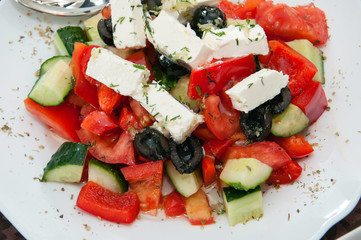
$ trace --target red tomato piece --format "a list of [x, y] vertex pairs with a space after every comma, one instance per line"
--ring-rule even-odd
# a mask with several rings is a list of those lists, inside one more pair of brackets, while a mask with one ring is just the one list
[[205, 98], [203, 114], [205, 118], [205, 122], [208, 128], [219, 140], [223, 140], [228, 138], [232, 136], [236, 132], [240, 131], [240, 127], [239, 122], [240, 112], [234, 109], [223, 104], [219, 96], [215, 95], [211, 95]]
[[121, 103], [119, 102], [125, 101], [126, 97], [116, 92], [112, 89], [103, 84], [99, 84], [97, 93], [98, 97], [99, 105], [102, 110], [108, 114], [111, 114], [116, 107]]
[[205, 148], [209, 149], [213, 156], [214, 156], [218, 159], [221, 159], [223, 154], [227, 149], [229, 147], [233, 144], [234, 140], [230, 138], [222, 140], [216, 139], [209, 140], [209, 141], [204, 144], [207, 145]]
[[278, 40], [289, 41], [297, 39], [306, 39], [315, 44], [325, 44], [328, 39], [328, 31], [326, 18], [324, 12], [312, 4], [306, 6], [292, 7], [288, 6], [285, 4], [275, 4], [271, 1], [266, 1], [260, 5], [257, 9], [256, 19], [258, 24], [264, 29], [268, 39], [271, 40]]
[[185, 207], [184, 198], [183, 196], [176, 191], [174, 191], [167, 195], [163, 205], [163, 208], [166, 216], [169, 217], [174, 217], [182, 215], [184, 215], [186, 211]]
[[108, 19], [111, 15], [111, 5], [108, 5], [104, 7], [101, 11], [101, 13], [105, 19]]
[[86, 50], [89, 47], [85, 45], [86, 44], [76, 42], [74, 45], [74, 49], [70, 65], [72, 68], [73, 75], [75, 80], [75, 84], [74, 91], [77, 95], [84, 99], [85, 101], [94, 106], [97, 107], [99, 106], [98, 102], [97, 91], [97, 87], [85, 79], [81, 66], [81, 61], [83, 54]]
[[77, 130], [77, 133], [81, 142], [86, 144], [90, 144], [89, 152], [97, 159], [107, 163], [121, 163], [129, 165], [135, 165], [135, 160], [134, 149], [133, 145], [132, 138], [129, 133], [123, 132], [122, 134], [110, 132], [111, 135], [108, 136], [104, 135], [98, 136], [84, 129]]
[[86, 116], [81, 124], [81, 128], [82, 128], [90, 132], [99, 136], [105, 132], [106, 131], [117, 127], [117, 126], [114, 122], [104, 111], [96, 110], [95, 110]]
[[128, 131], [132, 128], [136, 129], [137, 130], [141, 130], [142, 128], [138, 118], [131, 112], [127, 106], [124, 106], [121, 111], [120, 113], [119, 120], [119, 124], [122, 129], [126, 131]]
[[273, 171], [270, 176], [267, 180], [266, 182], [268, 183], [275, 184], [286, 184], [294, 182], [301, 174], [302, 172], [302, 167], [300, 167], [298, 163], [294, 161], [290, 161], [289, 163]]
[[212, 139], [216, 139], [216, 136], [208, 129], [207, 125], [203, 123], [204, 124], [201, 124], [194, 130], [192, 134], [193, 134], [198, 138], [204, 141], [207, 141]]
[[205, 156], [202, 160], [202, 171], [203, 181], [205, 186], [209, 186], [211, 184], [216, 181], [216, 171], [214, 161], [215, 161], [214, 157], [209, 156]]
[[223, 156], [223, 162], [229, 159], [246, 158], [255, 158], [271, 167], [275, 170], [285, 165], [292, 161], [292, 160], [285, 150], [280, 147], [277, 143], [268, 141], [264, 141], [260, 142], [250, 143], [245, 146], [234, 146], [227, 149]]
[[288, 154], [291, 158], [301, 158], [306, 156], [313, 152], [314, 150], [312, 147], [304, 137], [300, 134], [297, 134], [291, 137], [283, 138], [272, 136], [271, 135], [271, 139], [280, 145]]
[[276, 70], [281, 71], [289, 76], [289, 81], [288, 86], [290, 90], [293, 97], [301, 93], [306, 86], [311, 83], [314, 76], [317, 72], [317, 67], [313, 63], [283, 42], [276, 40], [269, 42], [270, 51], [268, 55], [264, 56], [259, 56], [258, 58], [260, 62], [264, 67]]
[[291, 103], [292, 103], [300, 108], [306, 115], [309, 119], [310, 120], [310, 124], [314, 123], [322, 114], [325, 110], [327, 108], [328, 104], [324, 90], [321, 83], [319, 82], [312, 81], [301, 93], [292, 99]]
[[128, 182], [131, 190], [137, 193], [140, 200], [140, 207], [142, 211], [147, 212], [152, 215], [157, 215], [157, 210], [160, 206], [161, 199], [161, 195], [163, 176], [163, 161], [152, 161], [133, 166], [121, 168], [121, 170], [125, 178]]
[[185, 198], [185, 202], [186, 214], [190, 223], [193, 225], [206, 225], [214, 223], [211, 207], [210, 208], [207, 196], [203, 190], [199, 189], [198, 191], [189, 197]]
[[138, 118], [141, 125], [143, 127], [151, 126], [155, 121], [155, 120], [152, 115], [148, 113], [148, 111], [144, 108], [143, 108], [139, 102], [135, 100], [131, 100], [129, 103], [131, 109], [135, 116]]
[[113, 192], [91, 181], [82, 188], [79, 194], [76, 205], [81, 209], [89, 213], [109, 221], [119, 223], [124, 223], [128, 224], [133, 222], [138, 215], [140, 210], [139, 205], [139, 201], [138, 197], [135, 192], [117, 193]]
[[218, 93], [230, 82], [234, 81], [238, 81], [254, 73], [256, 66], [253, 55], [249, 55], [245, 57], [235, 58], [231, 58], [219, 60], [214, 60], [210, 63], [196, 68], [192, 70], [188, 87], [188, 96], [192, 99], [198, 99], [204, 96]]
[[27, 97], [24, 101], [25, 106], [28, 112], [40, 119], [40, 120], [51, 128], [51, 130], [61, 137], [69, 141], [80, 142], [76, 132], [80, 127], [80, 119], [79, 121], [80, 108], [77, 108], [70, 104], [66, 102], [63, 103], [58, 106], [44, 107], [40, 105], [28, 98]]
[[136, 64], [146, 66], [146, 67], [150, 72], [150, 77], [149, 79], [151, 83], [154, 79], [154, 77], [152, 67], [148, 60], [148, 59], [144, 51], [145, 50], [139, 50], [128, 57], [125, 59], [132, 62]]
[[218, 6], [226, 15], [227, 18], [238, 19], [254, 19], [256, 18], [256, 14], [257, 8], [260, 4], [264, 2], [266, 0], [246, 0], [245, 3], [236, 4], [230, 1], [226, 0], [222, 0]]

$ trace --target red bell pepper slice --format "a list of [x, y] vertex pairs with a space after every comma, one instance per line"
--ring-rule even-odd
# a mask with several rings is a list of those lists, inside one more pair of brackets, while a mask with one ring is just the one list
[[161, 195], [163, 176], [163, 161], [152, 161], [133, 166], [121, 168], [121, 170], [125, 178], [128, 182], [131, 190], [137, 193], [140, 200], [140, 206], [141, 210], [148, 213], [148, 214], [155, 215], [157, 214], [157, 210], [160, 206], [161, 199], [162, 193]]
[[210, 63], [196, 68], [192, 70], [188, 87], [188, 96], [192, 99], [198, 99], [207, 94], [215, 94], [219, 92], [230, 82], [236, 82], [254, 73], [256, 66], [253, 55], [249, 55], [245, 57], [235, 58], [231, 58], [219, 60], [215, 60]]
[[294, 182], [301, 174], [302, 173], [302, 169], [296, 161], [292, 161], [287, 164], [275, 170], [273, 170], [270, 176], [267, 180], [266, 182], [268, 183], [275, 184], [286, 184]]
[[166, 196], [163, 204], [163, 208], [166, 216], [169, 217], [174, 217], [184, 215], [186, 212], [184, 200], [184, 198], [181, 194], [176, 191], [174, 191], [172, 192]]
[[324, 90], [321, 83], [319, 82], [312, 81], [301, 93], [292, 99], [291, 103], [292, 103], [300, 108], [306, 115], [309, 119], [310, 120], [310, 124], [314, 123], [322, 114], [325, 110], [327, 108], [328, 104]]
[[83, 75], [87, 81], [88, 80], [92, 85], [97, 85], [99, 82], [86, 74], [86, 72], [89, 60], [91, 57], [91, 55], [92, 49], [97, 48], [99, 48], [99, 46], [92, 45], [85, 49], [85, 51], [83, 53], [82, 58], [81, 56], [80, 64]]
[[216, 181], [216, 174], [215, 163], [214, 165], [215, 160], [214, 157], [210, 156], [204, 156], [202, 160], [202, 173], [204, 185], [207, 186], [211, 185], [212, 183]]
[[139, 204], [139, 199], [135, 192], [117, 193], [113, 192], [91, 181], [89, 181], [81, 190], [78, 197], [76, 205], [81, 209], [89, 213], [99, 217], [106, 220], [117, 223], [123, 223], [130, 224], [135, 220], [139, 213], [140, 209]]
[[284, 138], [278, 137], [271, 135], [271, 139], [280, 145], [288, 154], [291, 158], [301, 158], [306, 156], [312, 153], [314, 150], [312, 147], [304, 137], [300, 134], [296, 134], [296, 135], [289, 137]]
[[81, 60], [83, 56], [83, 54], [86, 50], [89, 47], [85, 45], [86, 44], [76, 42], [74, 45], [74, 49], [70, 65], [72, 68], [73, 75], [75, 80], [75, 83], [74, 92], [86, 101], [91, 104], [95, 107], [99, 107], [98, 100], [97, 91], [97, 87], [86, 80], [83, 74], [82, 68], [81, 65]]
[[150, 72], [150, 77], [149, 79], [151, 83], [154, 79], [154, 77], [152, 67], [144, 51], [145, 50], [139, 50], [126, 58], [126, 60], [130, 61], [136, 64], [146, 66], [146, 67]]
[[[125, 131], [119, 135], [119, 132], [111, 130], [105, 133], [109, 134], [107, 135], [104, 134], [100, 136], [94, 134], [81, 128], [77, 132], [81, 142], [85, 144], [90, 144], [89, 152], [96, 158], [101, 161], [108, 163], [121, 163], [129, 165], [135, 165], [135, 157], [132, 137], [131, 137], [129, 133]], [[115, 128], [114, 130], [122, 130], [119, 128]]]
[[90, 132], [99, 136], [105, 132], [105, 131], [118, 127], [115, 123], [104, 111], [96, 110], [90, 113], [86, 116], [81, 124], [81, 128], [82, 128]]
[[40, 105], [28, 98], [23, 101], [27, 110], [27, 111], [39, 118], [43, 122], [49, 126], [50, 126], [51, 130], [61, 137], [69, 141], [79, 142], [79, 138], [75, 132], [80, 128], [80, 121], [79, 116], [80, 112], [80, 108], [77, 108], [72, 105], [65, 102], [58, 106], [44, 107]]
[[269, 54], [265, 56], [260, 55], [258, 58], [261, 64], [266, 68], [275, 69], [273, 70], [281, 71], [289, 76], [289, 81], [288, 86], [290, 90], [293, 97], [301, 93], [306, 86], [311, 83], [314, 76], [317, 72], [317, 67], [313, 63], [283, 42], [276, 40], [272, 41], [269, 41], [269, 45], [270, 49]]
[[185, 199], [186, 216], [188, 217], [189, 222], [193, 225], [206, 225], [214, 223], [214, 221], [211, 208], [209, 204], [207, 196], [203, 190], [199, 189], [198, 191], [189, 197]]

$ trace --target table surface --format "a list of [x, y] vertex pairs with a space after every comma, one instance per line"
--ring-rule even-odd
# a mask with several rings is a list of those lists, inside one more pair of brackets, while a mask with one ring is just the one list
[[[324, 236], [321, 240], [333, 240], [338, 238], [353, 230], [361, 225], [361, 200], [360, 200], [354, 210], [347, 216], [332, 227]], [[25, 239], [7, 219], [0, 212], [0, 239], [3, 240], [14, 240], [14, 239], [18, 240]]]

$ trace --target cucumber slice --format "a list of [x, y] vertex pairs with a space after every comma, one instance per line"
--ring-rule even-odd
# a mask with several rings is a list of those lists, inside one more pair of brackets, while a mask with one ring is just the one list
[[313, 81], [317, 81], [322, 83], [323, 84], [325, 83], [324, 68], [324, 61], [323, 52], [312, 44], [309, 40], [303, 39], [298, 39], [300, 40], [289, 41], [291, 42], [286, 42], [289, 46], [298, 52], [309, 60], [317, 67], [318, 71], [315, 76], [314, 75]]
[[83, 22], [85, 31], [87, 38], [91, 41], [100, 41], [104, 43], [101, 38], [98, 31], [98, 23], [103, 17], [101, 13], [99, 13], [95, 15], [88, 19]]
[[85, 43], [87, 44], [85, 45], [89, 46], [93, 45], [101, 47], [106, 47], [106, 44], [102, 41], [89, 41]]
[[53, 57], [48, 59], [42, 64], [40, 68], [39, 75], [40, 76], [44, 75], [49, 69], [53, 68], [56, 63], [60, 60], [63, 60], [65, 63], [70, 64], [71, 58], [70, 56], [55, 56]]
[[168, 176], [171, 181], [178, 192], [185, 197], [188, 197], [197, 192], [200, 187], [201, 187], [203, 183], [201, 173], [199, 168], [195, 171], [189, 174], [181, 174], [177, 171], [175, 167], [171, 161], [166, 161], [165, 164], [165, 168]]
[[290, 104], [286, 109], [285, 111], [280, 114], [275, 114], [272, 118], [272, 122], [271, 133], [276, 136], [281, 137], [289, 137], [301, 132], [305, 129], [306, 129], [310, 122], [308, 118], [303, 112], [300, 108], [293, 104]]
[[241, 190], [237, 190], [231, 187], [223, 188], [223, 198], [226, 212], [228, 221], [231, 226], [233, 226], [239, 223], [245, 223], [250, 220], [255, 219], [259, 219], [263, 214], [262, 192], [259, 186], [253, 190], [247, 191]]
[[62, 103], [67, 95], [72, 90], [73, 86], [72, 70], [70, 66], [64, 61], [60, 59], [37, 80], [32, 89], [28, 95], [28, 97], [39, 104], [43, 106], [56, 106]]
[[235, 188], [240, 190], [244, 190], [248, 191], [249, 189], [253, 189], [266, 181], [270, 175], [273, 169], [269, 166], [265, 164], [254, 158], [241, 158], [237, 159], [228, 159], [224, 168], [221, 173], [220, 178], [223, 182]]
[[122, 193], [127, 191], [128, 189], [128, 184], [120, 170], [117, 166], [105, 163], [94, 158], [92, 159], [91, 159], [88, 166], [89, 166], [88, 171], [88, 181], [92, 181], [114, 192]]
[[44, 170], [43, 176], [41, 181], [58, 182], [80, 182], [82, 175], [85, 161], [87, 154], [88, 149], [88, 145], [82, 143], [68, 142], [64, 142], [56, 152], [51, 158]]
[[184, 76], [180, 78], [175, 86], [170, 92], [171, 95], [176, 99], [186, 105], [195, 112], [198, 112], [199, 110], [199, 100], [191, 100], [187, 94], [189, 81], [190, 80], [189, 76]]
[[80, 42], [84, 43], [88, 40], [87, 39], [81, 27], [77, 26], [67, 26], [57, 30], [54, 41], [55, 47], [59, 55], [67, 55], [71, 56], [73, 52], [74, 48], [74, 43], [76, 42]]

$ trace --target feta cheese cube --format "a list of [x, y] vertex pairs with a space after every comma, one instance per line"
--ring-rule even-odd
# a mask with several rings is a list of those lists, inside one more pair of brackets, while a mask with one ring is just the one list
[[134, 95], [138, 91], [142, 91], [140, 86], [145, 83], [149, 80], [150, 73], [145, 66], [135, 64], [120, 57], [108, 50], [103, 48], [93, 48], [91, 54], [87, 67], [86, 74], [109, 87], [113, 89], [119, 93], [126, 96], [130, 96]]
[[280, 93], [282, 88], [286, 87], [289, 78], [288, 75], [284, 75], [280, 72], [273, 70], [267, 69], [263, 69], [255, 73], [244, 79], [228, 90], [227, 89], [226, 93], [231, 99], [233, 107], [238, 110], [247, 113], [260, 105], [265, 102], [275, 97]]
[[212, 51], [213, 50], [203, 42], [189, 26], [186, 27], [170, 14], [163, 10], [162, 10], [156, 19], [148, 23], [146, 34], [149, 40], [154, 46], [158, 50], [173, 60], [183, 64], [191, 68], [194, 68], [201, 64], [205, 63]]
[[205, 31], [203, 35], [203, 39], [214, 51], [212, 57], [216, 59], [246, 56], [250, 54], [260, 55], [264, 55], [268, 54], [269, 50], [267, 39], [264, 31], [262, 27], [258, 25], [241, 25], [239, 26], [231, 25], [226, 28], [218, 29], [210, 29]]
[[146, 46], [145, 26], [145, 18], [143, 12], [143, 7], [140, 0], [110, 0], [111, 8], [113, 35], [114, 44], [117, 48], [122, 49], [129, 48], [133, 49], [142, 48]]
[[133, 95], [134, 99], [140, 102], [141, 105], [158, 121], [161, 126], [167, 130], [175, 141], [179, 143], [183, 142], [194, 130], [199, 124], [203, 122], [203, 116], [195, 113], [184, 105], [179, 102], [163, 88], [159, 84], [151, 83], [143, 86], [143, 92], [137, 95]]

